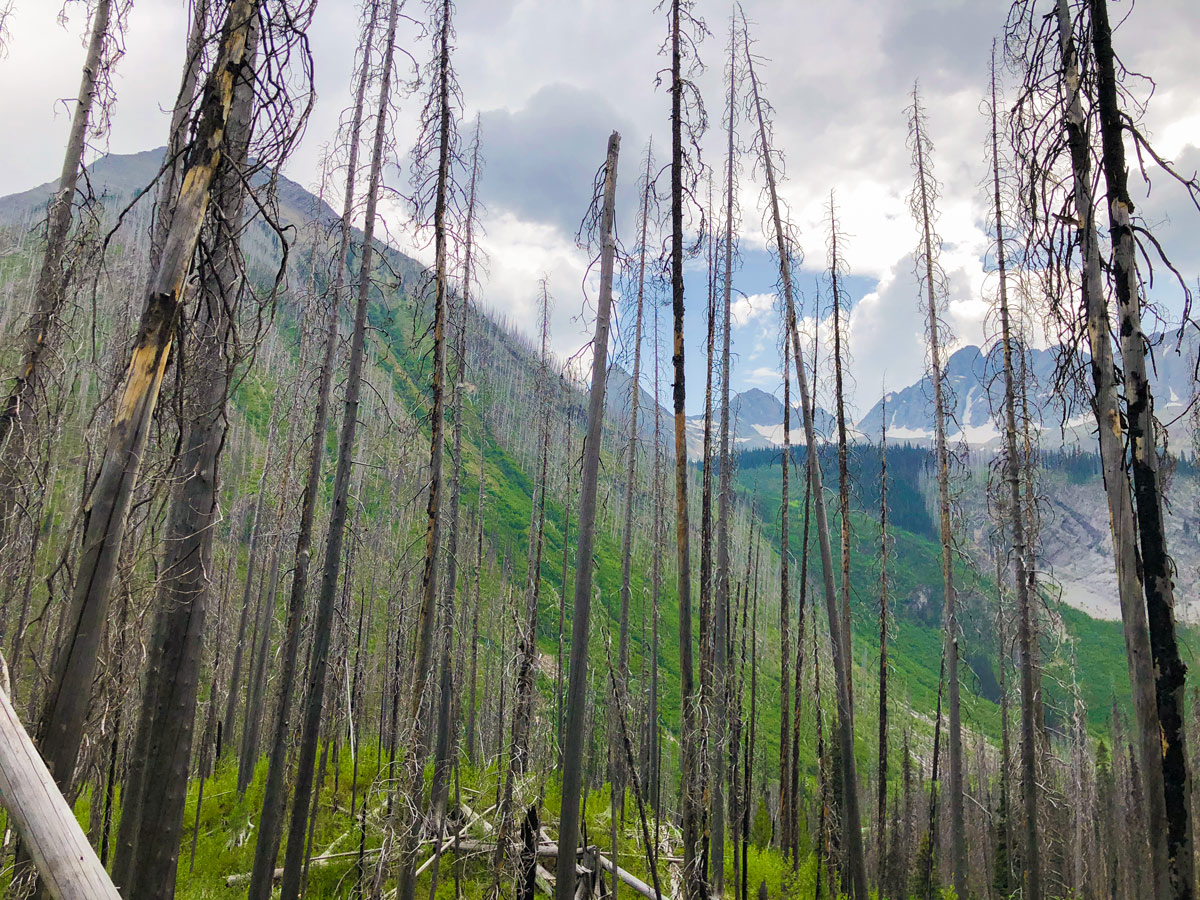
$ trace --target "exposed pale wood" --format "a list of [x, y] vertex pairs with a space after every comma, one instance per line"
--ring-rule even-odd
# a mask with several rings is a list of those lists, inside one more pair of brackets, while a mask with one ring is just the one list
[[6, 691], [0, 691], [0, 799], [36, 866], [44, 886], [56, 900], [120, 900], [119, 895], [13, 708]]

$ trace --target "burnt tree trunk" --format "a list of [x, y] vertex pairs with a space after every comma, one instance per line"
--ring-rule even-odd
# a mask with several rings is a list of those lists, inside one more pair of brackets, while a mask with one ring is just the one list
[[615, 247], [615, 199], [620, 135], [613, 131], [608, 143], [600, 221], [601, 264], [595, 335], [592, 347], [592, 377], [581, 479], [575, 587], [575, 598], [562, 770], [561, 806], [555, 893], [556, 900], [572, 900], [575, 892], [575, 848], [578, 842], [583, 753], [586, 728], [586, 678], [592, 585], [598, 472], [604, 413], [605, 389]]

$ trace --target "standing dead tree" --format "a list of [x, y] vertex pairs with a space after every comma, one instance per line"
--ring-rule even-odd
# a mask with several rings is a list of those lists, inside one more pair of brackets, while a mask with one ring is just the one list
[[[238, 366], [247, 349], [238, 342], [239, 308], [247, 293], [239, 241], [245, 227], [244, 207], [249, 180], [259, 167], [282, 161], [270, 144], [278, 127], [288, 125], [289, 111], [271, 99], [282, 74], [271, 57], [302, 33], [310, 8], [300, 9], [299, 32], [278, 29], [283, 19], [252, 20], [244, 64], [239, 68], [225, 140], [226, 150], [213, 185], [208, 230], [211, 245], [201, 267], [199, 297], [190, 323], [193, 334], [186, 360], [182, 409], [184, 420], [181, 451], [176, 463], [177, 480], [169, 503], [163, 576], [148, 655], [148, 669], [125, 786], [115, 872], [123, 889], [135, 897], [172, 898], [191, 758], [203, 637], [209, 599], [213, 533], [218, 520], [218, 465], [227, 430], [226, 408]], [[253, 146], [257, 160], [250, 164], [254, 124], [260, 111], [266, 124], [264, 142]]]
[[[470, 153], [466, 206], [462, 235], [463, 252], [461, 281], [456, 313], [454, 342], [455, 374], [451, 395], [451, 404], [454, 416], [452, 436], [453, 465], [450, 489], [450, 532], [447, 547], [445, 577], [442, 592], [443, 629], [440, 660], [438, 725], [435, 746], [435, 768], [429, 795], [436, 836], [442, 834], [448, 801], [450, 768], [456, 764], [460, 703], [454, 701], [455, 666], [452, 660], [455, 629], [449, 625], [454, 621], [458, 573], [458, 557], [463, 459], [464, 412], [467, 369], [467, 324], [471, 309], [471, 295], [479, 251], [475, 242], [479, 213], [478, 191], [483, 162], [480, 152], [481, 126], [477, 116]], [[446, 842], [438, 840], [431, 882], [431, 896], [436, 888], [440, 858]], [[465, 648], [465, 636], [459, 635], [457, 668], [461, 680]], [[471, 647], [474, 658], [478, 626], [478, 606], [477, 602], [473, 619]], [[539, 540], [544, 522], [544, 485], [541, 518], [539, 525]], [[483, 465], [480, 469], [480, 511], [482, 507]], [[544, 427], [549, 428], [549, 404], [547, 400]], [[545, 484], [545, 457], [543, 453], [542, 480]]]
[[[644, 317], [648, 233], [653, 201], [653, 145], [648, 143], [645, 154], [646, 162], [641, 189], [640, 227], [637, 260], [633, 363], [630, 381], [630, 419], [626, 448], [621, 557], [621, 589], [617, 672], [621, 694], [619, 701], [623, 709], [628, 703], [630, 674], [629, 669], [629, 610], [631, 595], [632, 556], [635, 482], [637, 473], [637, 461], [642, 365], [642, 340]], [[625, 771], [625, 755], [615, 722], [612, 727], [611, 778], [613, 804], [611, 852], [614, 865], [618, 864], [616, 832], [618, 818], [623, 817], [625, 786], [630, 774]]]
[[[1003, 365], [1004, 478], [1007, 485], [1007, 523], [1011, 540], [1018, 613], [1018, 639], [1021, 667], [1022, 712], [1021, 717], [1021, 766], [1025, 824], [1024, 862], [1025, 896], [1033, 900], [1041, 899], [1036, 768], [1032, 614], [1031, 603], [1031, 574], [1026, 571], [1025, 505], [1022, 496], [1021, 454], [1017, 424], [1017, 384], [1013, 359], [1014, 351], [1024, 354], [1024, 348], [1018, 345], [1010, 309], [1008, 287], [1008, 264], [1001, 178], [1001, 159], [995, 64], [993, 55], [990, 101], [991, 127], [992, 195], [998, 287], [997, 297]], [[1007, 783], [1009, 773], [1005, 769], [1001, 777]], [[1002, 654], [1007, 654], [1007, 648], [1002, 646]]]
[[[290, 720], [309, 567], [317, 494], [320, 488], [337, 338], [338, 294], [330, 297], [330, 309], [308, 460], [308, 470], [302, 496], [294, 566], [282, 652], [281, 686], [276, 707], [274, 731], [248, 895], [249, 900], [269, 900], [286, 806], [284, 781]], [[377, 113], [363, 229], [356, 323], [365, 333], [366, 298], [369, 294], [376, 210], [382, 177], [384, 142], [388, 113], [399, 0], [391, 0], [380, 77], [380, 103]], [[344, 226], [336, 265], [339, 269], [347, 265], [349, 232]], [[344, 214], [352, 211], [354, 169], [348, 172]], [[342, 287], [344, 275], [335, 275], [335, 287]], [[364, 66], [369, 61], [364, 50]]]
[[[24, 451], [26, 432], [34, 426], [36, 410], [47, 360], [59, 344], [61, 325], [59, 318], [71, 275], [68, 247], [78, 184], [83, 170], [84, 154], [89, 130], [96, 130], [92, 112], [99, 94], [101, 124], [106, 118], [104, 90], [120, 52], [119, 35], [129, 0], [98, 0], [92, 15], [90, 35], [58, 185], [49, 202], [46, 225], [46, 247], [33, 289], [32, 306], [25, 330], [21, 364], [0, 410], [0, 540], [4, 536], [18, 480], [17, 466]], [[10, 10], [6, 5], [0, 15], [0, 32]]]
[[[1111, 280], [1117, 303], [1118, 330], [1126, 403], [1126, 420], [1151, 651], [1155, 676], [1155, 692], [1161, 739], [1161, 759], [1167, 830], [1167, 871], [1163, 873], [1169, 893], [1174, 898], [1192, 898], [1195, 893], [1195, 868], [1190, 810], [1190, 790], [1184, 722], [1186, 669], [1179, 652], [1174, 610], [1173, 564], [1168, 551], [1164, 518], [1163, 476], [1159, 470], [1159, 438], [1146, 360], [1147, 337], [1142, 327], [1143, 283], [1136, 258], [1156, 244], [1138, 248], [1133, 202], [1129, 191], [1125, 144], [1126, 130], [1131, 132], [1139, 156], [1147, 151], [1158, 160], [1136, 127], [1126, 126], [1130, 118], [1121, 106], [1118, 70], [1108, 13], [1108, 0], [1088, 0], [1094, 57], [1096, 102], [1100, 120], [1101, 168], [1104, 176], [1109, 222]], [[1200, 183], [1194, 174], [1185, 184], [1193, 204], [1200, 208]]]
[[[832, 362], [834, 375], [834, 393], [838, 470], [838, 487], [841, 564], [840, 578], [843, 654], [850, 659], [849, 639], [851, 632], [850, 582], [852, 537], [850, 515], [849, 435], [847, 425], [846, 383], [850, 367], [846, 319], [848, 300], [843, 285], [846, 272], [843, 252], [845, 237], [840, 231], [834, 193], [831, 189], [827, 212], [829, 230], [827, 244], [829, 263], [828, 271], [833, 338]], [[851, 709], [853, 709], [853, 694], [851, 685]], [[839, 249], [839, 238], [844, 244]]]
[[[1096, 419], [1135, 717], [1150, 864], [1148, 868], [1154, 897], [1190, 896], [1191, 866], [1171, 865], [1189, 836], [1186, 822], [1169, 821], [1164, 752], [1181, 764], [1173, 727], [1160, 719], [1161, 692], [1183, 673], [1171, 661], [1170, 577], [1161, 528], [1161, 495], [1157, 477], [1145, 456], [1157, 453], [1149, 387], [1138, 382], [1143, 350], [1140, 319], [1132, 309], [1139, 304], [1129, 239], [1148, 234], [1133, 222], [1114, 144], [1120, 142], [1122, 129], [1129, 128], [1138, 149], [1173, 176], [1175, 171], [1145, 143], [1131, 116], [1120, 114], [1114, 85], [1098, 86], [1115, 75], [1110, 36], [1099, 36], [1093, 60], [1086, 55], [1098, 23], [1082, 12], [1097, 12], [1085, 4], [1057, 0], [1053, 16], [1042, 17], [1031, 2], [1014, 2], [1006, 28], [1006, 55], [1022, 79], [1010, 125], [1017, 161], [1029, 266], [1042, 274], [1052, 320], [1059, 327], [1068, 362], [1087, 353], [1091, 382], [1083, 391]], [[1111, 273], [1118, 291], [1121, 354], [1126, 376], [1119, 381], [1097, 218], [1098, 201], [1093, 171], [1096, 152], [1089, 135], [1099, 117], [1101, 163], [1108, 192], [1114, 257]], [[1125, 434], [1138, 432], [1130, 448], [1139, 470], [1132, 486]], [[1160, 661], [1152, 644], [1148, 605], [1154, 608]], [[1176, 809], [1182, 795], [1176, 783], [1170, 801]], [[1195, 200], [1195, 182], [1179, 178]], [[1172, 780], [1187, 773], [1176, 765]], [[1146, 552], [1159, 557], [1146, 565]], [[1071, 263], [1078, 245], [1079, 263]], [[1128, 402], [1122, 403], [1122, 380]]]
[[787, 328], [793, 343], [793, 362], [798, 385], [807, 446], [808, 470], [816, 516], [826, 604], [830, 627], [837, 692], [839, 739], [842, 758], [843, 804], [842, 836], [852, 897], [856, 900], [867, 900], [867, 887], [858, 798], [858, 784], [853, 739], [853, 717], [850, 689], [850, 658], [842, 650], [850, 645], [841, 635], [842, 623], [834, 581], [832, 552], [814, 419], [814, 411], [798, 328], [791, 265], [796, 244], [790, 237], [777, 187], [779, 154], [772, 146], [768, 120], [769, 106], [762, 96], [747, 28], [743, 17], [745, 50], [753, 113], [758, 125], [755, 144], [766, 187], [768, 207], [767, 232], [772, 238], [779, 268]]
[[587, 708], [586, 702], [588, 646], [593, 572], [597, 489], [603, 424], [614, 263], [616, 252], [615, 223], [615, 201], [620, 135], [614, 131], [608, 141], [607, 159], [602, 171], [602, 189], [596, 191], [601, 205], [596, 216], [600, 249], [600, 271], [595, 334], [592, 344], [592, 373], [588, 412], [588, 426], [584, 445], [579, 508], [574, 612], [563, 753], [561, 799], [555, 893], [556, 900], [573, 900], [575, 889], [576, 848], [579, 835], [579, 813]]
[[712, 807], [711, 854], [713, 891], [720, 897], [724, 887], [724, 846], [726, 807], [725, 780], [726, 746], [730, 729], [730, 687], [728, 633], [731, 614], [730, 592], [731, 498], [732, 492], [730, 438], [730, 381], [732, 285], [737, 221], [736, 197], [738, 160], [736, 138], [739, 76], [737, 20], [731, 14], [727, 78], [728, 92], [725, 114], [727, 145], [721, 257], [722, 295], [720, 303], [722, 330], [720, 401], [719, 485], [717, 519], [717, 559], [714, 622], [714, 701], [712, 728]]
[[133, 493], [178, 322], [184, 303], [184, 285], [211, 197], [213, 183], [225, 150], [225, 132], [230, 120], [235, 82], [245, 60], [247, 43], [262, 0], [233, 0], [225, 19], [218, 52], [197, 110], [195, 130], [187, 152], [183, 179], [159, 263], [151, 280], [140, 323], [96, 478], [88, 494], [83, 527], [82, 546], [71, 600], [64, 622], [57, 660], [41, 718], [38, 736], [50, 769], [60, 787], [68, 790], [73, 778], [110, 594]]
[[424, 557], [415, 638], [415, 658], [408, 713], [412, 728], [404, 782], [408, 806], [401, 804], [400, 841], [400, 870], [397, 892], [398, 900], [411, 900], [415, 889], [416, 841], [420, 820], [429, 716], [422, 715], [431, 678], [441, 536], [442, 478], [444, 443], [447, 299], [459, 201], [454, 169], [458, 162], [457, 109], [462, 107], [457, 80], [451, 62], [454, 37], [453, 4], [448, 0], [429, 0], [429, 29], [433, 39], [433, 54], [427, 66], [426, 76], [430, 90], [421, 114], [421, 131], [412, 155], [413, 208], [422, 231], [431, 227], [434, 255], [431, 287], [433, 304], [430, 403], [430, 445]]
[[937, 259], [940, 246], [935, 227], [939, 186], [932, 173], [930, 155], [932, 149], [918, 92], [914, 85], [909, 115], [909, 139], [917, 183], [910, 197], [910, 206], [920, 234], [916, 266], [927, 317], [928, 369], [932, 385], [935, 421], [935, 463], [937, 476], [943, 586], [948, 696], [949, 801], [953, 880], [958, 896], [967, 897], [967, 856], [963, 801], [962, 737], [958, 669], [958, 634], [957, 599], [954, 578], [954, 546], [950, 490], [950, 455], [947, 443], [947, 422], [950, 416], [942, 370], [943, 348], [951, 339], [941, 318], [941, 308], [945, 301], [945, 278]]
[[687, 455], [683, 260], [689, 251], [684, 242], [685, 205], [695, 192], [700, 164], [697, 143], [705, 127], [705, 115], [698, 88], [692, 78], [701, 69], [697, 46], [708, 30], [694, 12], [691, 0], [670, 0], [662, 5], [668, 12], [668, 37], [663, 49], [670, 57], [671, 134], [670, 193], [671, 236], [669, 265], [673, 324], [672, 355], [673, 374], [672, 403], [674, 430], [677, 582], [678, 586], [681, 711], [681, 745], [680, 772], [682, 819], [683, 890], [686, 900], [700, 900], [707, 896], [702, 857], [697, 855], [704, 807], [698, 777], [700, 765], [699, 707], [695, 690], [692, 648], [691, 563], [688, 488], [690, 478]]
[[890, 547], [888, 527], [887, 432], [886, 395], [885, 390], [881, 404], [879, 511], [880, 525], [880, 579], [879, 630], [880, 642], [878, 688], [879, 692], [878, 709], [877, 803], [875, 832], [877, 865], [876, 882], [881, 897], [885, 895], [888, 872], [886, 818], [888, 756], [888, 632], [889, 624], [888, 589], [888, 558]]
[[550, 431], [551, 399], [549, 336], [551, 300], [546, 279], [542, 279], [540, 287], [541, 301], [541, 344], [537, 380], [537, 407], [539, 452], [538, 473], [531, 502], [524, 617], [520, 624], [515, 704], [512, 722], [509, 758], [498, 816], [497, 843], [493, 862], [494, 887], [498, 887], [501, 873], [510, 853], [509, 841], [516, 783], [529, 769], [531, 758], [530, 736], [534, 718], [537, 623], [541, 584], [541, 564], [543, 552]]

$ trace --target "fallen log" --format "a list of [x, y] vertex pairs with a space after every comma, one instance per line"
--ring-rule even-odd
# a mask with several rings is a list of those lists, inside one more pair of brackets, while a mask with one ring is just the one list
[[0, 799], [35, 865], [44, 886], [56, 900], [120, 900], [120, 896], [92, 848], [13, 708], [8, 696], [7, 668], [0, 659]]
[[[649, 900], [661, 900], [650, 886], [622, 868], [615, 866], [609, 859], [597, 851], [596, 855], [601, 867], [618, 878], [621, 882]], [[539, 844], [538, 856], [558, 858], [558, 844]], [[583, 851], [576, 850], [577, 855]]]
[[[659, 900], [652, 887], [622, 868], [614, 866], [611, 860], [597, 852], [597, 857], [602, 868], [614, 875], [624, 884], [649, 900]], [[472, 853], [492, 853], [495, 849], [495, 843], [474, 839], [459, 839], [458, 844], [459, 852]], [[558, 845], [554, 843], [540, 843], [537, 848], [537, 856], [543, 858], [558, 858]], [[447, 843], [452, 844], [454, 839], [450, 838]], [[583, 850], [577, 850], [575, 855], [579, 855]], [[429, 860], [426, 865], [433, 861]]]
[[[310, 867], [322, 867], [338, 860], [359, 856], [359, 851], [353, 850], [312, 857], [309, 862]], [[225, 882], [227, 887], [232, 887], [249, 882], [251, 873], [247, 872], [227, 876]], [[380, 853], [379, 848], [367, 849], [363, 852], [364, 857], [371, 857]], [[283, 874], [283, 868], [275, 868], [272, 880], [277, 881], [281, 879]]]

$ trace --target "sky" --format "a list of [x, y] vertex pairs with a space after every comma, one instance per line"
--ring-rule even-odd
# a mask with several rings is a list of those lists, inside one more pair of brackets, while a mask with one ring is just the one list
[[[765, 90], [776, 111], [775, 144], [787, 156], [783, 193], [805, 257], [796, 284], [810, 306], [827, 263], [825, 211], [832, 190], [839, 212], [851, 307], [848, 340], [853, 361], [852, 406], [861, 417], [882, 393], [917, 381], [924, 367], [923, 327], [912, 257], [918, 236], [905, 200], [913, 182], [904, 119], [914, 81], [919, 81], [935, 149], [933, 165], [944, 191], [941, 206], [942, 263], [950, 279], [949, 318], [958, 346], [984, 341], [993, 279], [987, 276], [987, 124], [982, 111], [992, 42], [1002, 31], [1008, 3], [991, 0], [846, 0], [836, 3], [745, 0]], [[458, 0], [454, 56], [467, 124], [479, 115], [483, 132], [486, 278], [479, 300], [524, 332], [534, 333], [539, 279], [546, 275], [555, 303], [551, 346], [564, 359], [588, 343], [594, 297], [585, 305], [583, 289], [590, 257], [574, 241], [611, 130], [622, 133], [618, 204], [621, 237], [632, 248], [644, 145], [653, 138], [660, 166], [669, 142], [669, 95], [656, 81], [667, 62], [659, 53], [667, 22], [653, 0]], [[16, 0], [7, 55], [0, 59], [0, 118], [7, 126], [0, 168], [0, 196], [56, 178], [83, 56], [86, 6], [70, 0], [60, 21], [60, 0]], [[1193, 0], [1124, 1], [1113, 4], [1117, 50], [1130, 67], [1153, 76], [1157, 84], [1145, 121], [1159, 151], [1190, 173], [1200, 167], [1200, 73], [1193, 60], [1200, 42], [1200, 11]], [[129, 13], [110, 130], [90, 152], [129, 153], [163, 145], [181, 63], [186, 20], [183, 0], [137, 0]], [[733, 390], [757, 387], [779, 395], [778, 318], [773, 309], [776, 277], [761, 226], [760, 190], [746, 156], [740, 175], [740, 266], [735, 275]], [[320, 181], [319, 158], [349, 100], [359, 9], [354, 0], [320, 0], [310, 33], [317, 101], [303, 142], [286, 167], [289, 177], [311, 188]], [[1200, 276], [1200, 243], [1192, 238], [1198, 213], [1160, 178], [1149, 197], [1135, 188], [1135, 198], [1191, 284]], [[711, 120], [702, 148], [706, 164], [722, 166], [722, 79], [730, 8], [725, 2], [696, 1], [712, 33], [700, 47], [708, 69], [697, 79]], [[703, 262], [690, 262], [686, 278], [689, 411], [702, 404], [705, 292]], [[400, 248], [426, 259], [426, 243], [413, 234], [403, 206], [384, 205], [391, 237]], [[420, 99], [402, 99], [393, 141], [401, 149], [413, 145]], [[622, 301], [614, 352], [619, 362], [630, 358], [631, 306]], [[429, 49], [411, 22], [401, 31], [401, 45], [421, 61]], [[387, 173], [395, 188], [408, 186], [403, 153]], [[405, 12], [422, 19], [424, 11], [410, 0]], [[740, 144], [749, 149], [750, 133], [743, 126]]]

